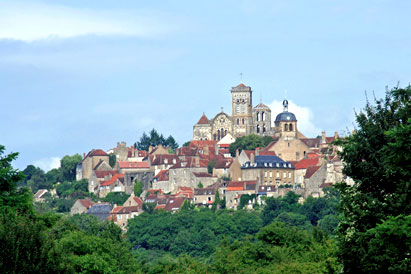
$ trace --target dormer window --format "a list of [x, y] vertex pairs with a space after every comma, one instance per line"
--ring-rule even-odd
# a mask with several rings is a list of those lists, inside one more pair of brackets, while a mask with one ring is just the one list
[[164, 163], [167, 164], [168, 164], [168, 159], [164, 159]]

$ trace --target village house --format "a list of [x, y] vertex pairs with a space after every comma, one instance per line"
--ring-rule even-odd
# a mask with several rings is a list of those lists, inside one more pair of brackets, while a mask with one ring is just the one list
[[116, 224], [124, 231], [125, 231], [129, 220], [137, 216], [143, 212], [141, 206], [118, 206], [113, 208], [113, 209], [110, 213], [109, 220], [113, 221]]
[[202, 206], [211, 207], [215, 200], [216, 188], [214, 187], [209, 187], [205, 188], [194, 188], [194, 195], [193, 204], [197, 206]]
[[83, 160], [77, 165], [76, 172], [76, 180], [86, 179], [89, 180], [91, 176], [93, 170], [108, 170], [106, 169], [112, 170], [109, 164], [109, 156], [107, 153], [100, 149], [92, 149], [88, 154], [83, 156]]
[[46, 189], [40, 189], [34, 194], [33, 198], [35, 202], [44, 202], [46, 193], [48, 193], [48, 190]]
[[294, 185], [294, 167], [288, 162], [283, 161], [282, 159], [276, 156], [259, 155], [255, 157], [252, 154], [251, 161], [244, 164], [241, 168], [242, 170], [243, 180], [257, 180], [260, 185], [275, 185], [276, 187], [289, 185], [290, 186]]
[[102, 203], [98, 202], [100, 203], [95, 203], [90, 207], [86, 213], [97, 217], [100, 221], [102, 221], [107, 220], [110, 215], [111, 210], [112, 212], [112, 206], [108, 203]]
[[71, 208], [70, 213], [70, 215], [86, 213], [94, 203], [91, 200], [87, 199], [78, 199], [73, 205]]
[[164, 193], [169, 193], [172, 191], [171, 186], [169, 179], [169, 170], [162, 170], [153, 178], [152, 187], [154, 189], [162, 189], [160, 190]]
[[108, 193], [113, 192], [125, 192], [124, 178], [124, 174], [115, 174], [110, 180], [101, 182], [100, 185], [98, 194], [100, 198], [104, 198]]
[[256, 194], [257, 186], [258, 183], [257, 180], [249, 180], [247, 181], [232, 181], [228, 183], [227, 188], [225, 193], [226, 203], [226, 208], [231, 209], [235, 209], [239, 206], [240, 202], [241, 195], [246, 194], [250, 195], [255, 194]]
[[167, 170], [172, 166], [180, 162], [180, 160], [178, 156], [174, 154], [153, 154], [155, 155], [150, 155], [148, 158], [148, 163], [150, 166], [151, 171], [153, 171], [155, 176], [160, 172], [164, 170]]

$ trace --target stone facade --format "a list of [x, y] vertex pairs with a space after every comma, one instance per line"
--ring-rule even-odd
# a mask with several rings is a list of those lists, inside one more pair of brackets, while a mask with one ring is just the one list
[[273, 133], [271, 127], [271, 111], [268, 106], [260, 103], [254, 109], [252, 103], [252, 88], [241, 83], [231, 89], [231, 95], [232, 115], [230, 116], [223, 111], [223, 110], [210, 120], [203, 114], [199, 121], [193, 126], [193, 140], [220, 140], [229, 133], [235, 138], [252, 134], [257, 134], [261, 136], [272, 135]]

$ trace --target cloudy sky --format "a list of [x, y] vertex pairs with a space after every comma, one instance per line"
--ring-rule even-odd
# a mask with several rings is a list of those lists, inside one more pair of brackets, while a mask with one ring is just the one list
[[31, 163], [46, 169], [54, 168], [64, 155], [87, 152], [93, 148], [110, 149], [119, 141], [125, 141], [130, 145], [153, 127], [165, 135], [173, 135], [180, 144], [192, 138], [192, 128], [204, 111], [210, 119], [223, 107], [230, 114], [230, 88], [240, 83], [240, 72], [245, 83], [253, 88], [255, 105], [261, 100], [271, 107], [275, 116], [280, 109], [285, 93], [291, 104], [289, 110], [295, 113], [299, 122], [299, 128], [306, 136], [315, 137], [324, 129], [330, 136], [335, 131], [342, 132], [353, 128], [354, 109], [359, 110], [365, 103], [365, 90], [372, 99], [373, 90], [377, 98], [383, 97], [386, 86], [407, 85], [411, 80], [411, 25], [409, 21], [410, 1], [331, 1], [255, 1], [107, 1], [103, 0], [75, 1], [0, 1], [0, 143], [10, 152], [20, 152], [19, 159], [13, 164], [20, 169]]

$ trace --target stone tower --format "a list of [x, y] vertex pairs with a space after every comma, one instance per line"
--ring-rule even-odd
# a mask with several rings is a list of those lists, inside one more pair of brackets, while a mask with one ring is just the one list
[[297, 125], [297, 121], [296, 117], [293, 113], [289, 112], [288, 111], [288, 101], [285, 99], [283, 102], [283, 112], [279, 114], [276, 116], [275, 125], [275, 136], [278, 137], [283, 137], [290, 140], [297, 138], [298, 134]]
[[252, 133], [262, 136], [270, 136], [272, 135], [271, 122], [271, 111], [269, 107], [264, 104], [260, 102], [258, 105], [253, 108], [253, 128]]
[[242, 83], [231, 89], [232, 105], [232, 114], [233, 130], [234, 136], [238, 137], [247, 135], [251, 133], [253, 125], [252, 112], [252, 91], [250, 87], [245, 85]]

